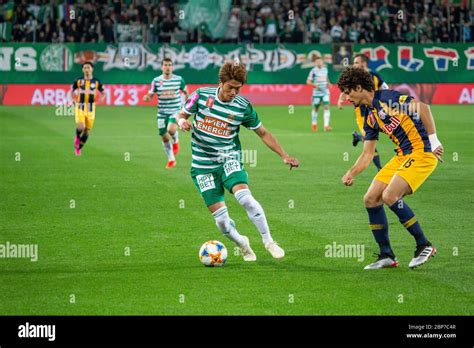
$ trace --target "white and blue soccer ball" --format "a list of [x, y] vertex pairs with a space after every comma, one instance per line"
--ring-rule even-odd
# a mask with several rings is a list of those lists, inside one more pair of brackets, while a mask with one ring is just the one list
[[199, 259], [205, 266], [210, 267], [220, 267], [224, 265], [227, 259], [227, 249], [224, 244], [220, 242], [215, 240], [210, 240], [212, 241], [208, 241], [201, 246], [199, 253]]

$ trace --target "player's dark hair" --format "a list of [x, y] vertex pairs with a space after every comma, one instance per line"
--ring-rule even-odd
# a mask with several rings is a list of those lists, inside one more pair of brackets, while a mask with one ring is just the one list
[[369, 63], [369, 59], [368, 58], [365, 54], [361, 53], [357, 53], [359, 54], [354, 55], [354, 61], [355, 59], [355, 58], [359, 57], [363, 62], [367, 64]]
[[94, 69], [94, 66], [92, 62], [91, 61], [87, 61], [83, 63], [82, 66], [83, 67], [86, 65], [90, 65], [92, 69], [93, 67]]
[[355, 90], [357, 86], [361, 86], [363, 90], [372, 91], [375, 89], [374, 82], [371, 74], [365, 70], [354, 67], [349, 67], [344, 70], [339, 78], [337, 83], [339, 88], [341, 92]]
[[243, 64], [235, 62], [228, 62], [223, 65], [220, 69], [218, 77], [219, 78], [219, 82], [224, 83], [231, 80], [235, 80], [243, 84], [247, 81], [247, 72], [245, 67]]
[[163, 59], [161, 63], [162, 66], [165, 62], [168, 62], [173, 63], [172, 59], [167, 57]]

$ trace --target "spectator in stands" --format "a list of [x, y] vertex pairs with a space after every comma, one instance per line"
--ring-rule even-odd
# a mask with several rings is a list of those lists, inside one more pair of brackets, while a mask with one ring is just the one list
[[252, 27], [251, 29], [247, 23], [248, 22], [243, 22], [241, 25], [239, 33], [239, 38], [240, 42], [245, 44], [252, 43], [253, 40], [252, 39], [253, 32]]
[[262, 43], [263, 41], [263, 37], [265, 30], [265, 29], [261, 21], [262, 20], [258, 21], [257, 20], [257, 25], [255, 26], [253, 38], [253, 42], [256, 43]]
[[230, 17], [228, 21], [227, 31], [225, 37], [225, 42], [230, 43], [238, 43], [239, 39], [240, 20], [239, 17], [239, 8], [234, 8], [231, 13]]
[[340, 42], [342, 41], [343, 29], [338, 21], [337, 23], [336, 20], [334, 18], [331, 20], [332, 24], [331, 30], [330, 34], [333, 42]]
[[468, 42], [472, 40], [472, 24], [468, 22], [463, 22], [463, 42]]
[[277, 34], [278, 34], [277, 30], [278, 24], [276, 20], [275, 15], [271, 12], [265, 21], [264, 41], [267, 43], [274, 42], [276, 42]]
[[115, 42], [114, 32], [113, 25], [112, 21], [110, 17], [106, 17], [101, 27], [101, 32], [103, 39], [103, 41], [107, 43], [111, 43]]
[[332, 36], [330, 34], [329, 30], [326, 30], [321, 36], [320, 43], [323, 44], [328, 44], [332, 43]]

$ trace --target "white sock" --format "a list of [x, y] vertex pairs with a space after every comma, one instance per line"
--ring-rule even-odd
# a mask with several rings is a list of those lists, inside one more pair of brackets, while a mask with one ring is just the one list
[[220, 231], [228, 238], [233, 241], [240, 246], [244, 243], [244, 239], [241, 236], [236, 229], [234, 221], [230, 217], [226, 206], [220, 208], [213, 213], [212, 214], [216, 222], [216, 224]]
[[312, 110], [311, 117], [312, 115], [312, 124], [317, 124], [317, 120], [318, 114], [316, 111]]
[[166, 142], [163, 142], [163, 145], [164, 149], [169, 161], [174, 161], [175, 159], [174, 155], [172, 150], [171, 143], [170, 141]]
[[234, 193], [235, 197], [238, 201], [244, 208], [247, 212], [249, 218], [254, 224], [258, 230], [262, 237], [263, 242], [266, 246], [266, 244], [273, 241], [268, 225], [266, 217], [262, 207], [255, 199], [251, 194], [250, 190], [246, 189], [242, 189]]
[[179, 134], [177, 130], [172, 136], [170, 133], [172, 140], [173, 138], [173, 143], [178, 143], [179, 141]]
[[326, 110], [325, 108], [324, 113], [324, 126], [327, 127], [329, 126], [330, 122], [330, 110], [328, 109]]

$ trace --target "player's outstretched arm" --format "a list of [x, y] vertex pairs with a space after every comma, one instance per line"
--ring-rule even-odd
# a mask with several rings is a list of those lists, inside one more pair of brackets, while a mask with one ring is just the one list
[[183, 111], [180, 111], [177, 115], [176, 117], [176, 121], [181, 131], [187, 132], [191, 130], [192, 126], [188, 119], [190, 116], [191, 115]]
[[375, 152], [376, 140], [364, 140], [364, 146], [363, 151], [353, 166], [347, 172], [342, 178], [342, 183], [347, 186], [351, 186], [353, 183], [354, 177], [361, 172], [366, 169], [373, 159]]
[[262, 125], [255, 130], [255, 131], [267, 146], [281, 157], [284, 163], [289, 165], [290, 170], [294, 167], [299, 167], [299, 162], [297, 159], [290, 156], [284, 150], [275, 137]]
[[418, 100], [413, 99], [409, 105], [409, 111], [412, 113], [418, 113], [423, 124], [428, 133], [429, 139], [431, 146], [432, 151], [437, 158], [442, 162], [444, 162], [442, 156], [444, 152], [444, 148], [438, 139], [436, 133], [436, 128], [434, 120], [431, 111], [430, 106]]

